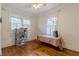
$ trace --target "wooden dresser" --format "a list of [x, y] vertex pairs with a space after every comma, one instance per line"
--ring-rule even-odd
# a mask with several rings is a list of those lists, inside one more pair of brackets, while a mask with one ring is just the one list
[[37, 39], [41, 41], [52, 45], [59, 48], [61, 51], [63, 49], [62, 46], [61, 38], [59, 37], [54, 37], [46, 35], [39, 35], [38, 34]]

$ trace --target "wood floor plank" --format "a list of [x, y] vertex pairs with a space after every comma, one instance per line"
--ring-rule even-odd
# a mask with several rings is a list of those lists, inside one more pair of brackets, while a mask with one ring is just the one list
[[60, 51], [56, 49], [54, 49], [56, 48], [50, 45], [44, 44], [46, 43], [41, 43], [41, 42], [37, 40], [32, 40], [34, 41], [27, 42], [26, 45], [19, 47], [13, 46], [7, 47], [2, 49], [2, 55], [5, 56], [79, 56], [79, 52], [75, 52], [67, 49], [62, 50], [64, 51]]

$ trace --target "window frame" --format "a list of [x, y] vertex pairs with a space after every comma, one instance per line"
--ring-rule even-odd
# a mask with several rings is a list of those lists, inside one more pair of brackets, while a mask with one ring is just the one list
[[[30, 19], [26, 19], [14, 16], [11, 16], [10, 18], [10, 22], [11, 28], [10, 26], [11, 30], [13, 30], [12, 27], [12, 23], [15, 24], [16, 24], [16, 29], [17, 27], [17, 25], [20, 24], [22, 28], [23, 27], [25, 26], [23, 25], [30, 25], [31, 27], [31, 21]], [[13, 19], [11, 19], [12, 17], [18, 19], [22, 20], [21, 21], [21, 23], [12, 22], [11, 20]], [[28, 20], [30, 23], [30, 24], [23, 24], [23, 20], [27, 20], [26, 21]]]
[[[53, 31], [56, 30], [57, 21], [56, 17], [51, 17], [47, 19], [47, 27], [46, 34], [52, 36], [53, 36]], [[49, 24], [52, 23], [49, 21], [52, 21], [53, 24]], [[50, 26], [50, 27], [49, 28], [49, 26]], [[53, 26], [53, 27], [52, 28], [52, 26]]]

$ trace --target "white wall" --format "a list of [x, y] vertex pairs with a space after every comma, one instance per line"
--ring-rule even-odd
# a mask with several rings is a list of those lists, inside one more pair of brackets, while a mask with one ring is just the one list
[[[1, 54], [1, 22], [0, 24], [0, 56]], [[1, 17], [1, 3], [0, 5], [0, 19]]]
[[63, 43], [63, 47], [66, 48], [76, 51], [79, 51], [79, 25], [78, 27], [79, 23], [79, 4], [66, 4], [62, 6], [51, 10], [49, 12], [42, 14], [39, 15], [38, 20], [38, 27], [37, 25], [38, 29], [38, 34], [46, 34], [46, 22], [49, 17], [55, 16], [57, 19], [57, 28], [59, 32], [59, 34], [62, 38]]
[[11, 39], [10, 32], [10, 25], [9, 27], [10, 23], [10, 17], [12, 16], [21, 17], [19, 18], [29, 19], [31, 22], [31, 26], [32, 24], [31, 29], [31, 34], [29, 40], [35, 39], [36, 36], [35, 31], [35, 22], [34, 24], [35, 20], [34, 16], [30, 15], [26, 13], [21, 13], [20, 11], [14, 10], [11, 9], [11, 10], [6, 9], [6, 7], [2, 9], [2, 21], [3, 19], [2, 26], [2, 48], [7, 47], [13, 45], [14, 45], [14, 40]]

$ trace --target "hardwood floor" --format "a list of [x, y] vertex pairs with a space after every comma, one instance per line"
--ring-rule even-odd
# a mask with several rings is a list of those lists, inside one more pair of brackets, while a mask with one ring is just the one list
[[56, 48], [48, 44], [42, 43], [40, 41], [34, 40], [29, 42], [24, 46], [18, 47], [18, 48], [14, 46], [9, 47], [5, 48], [2, 49], [2, 55], [5, 56], [79, 56], [79, 52], [75, 52], [67, 49], [65, 49], [62, 51], [60, 51]]

